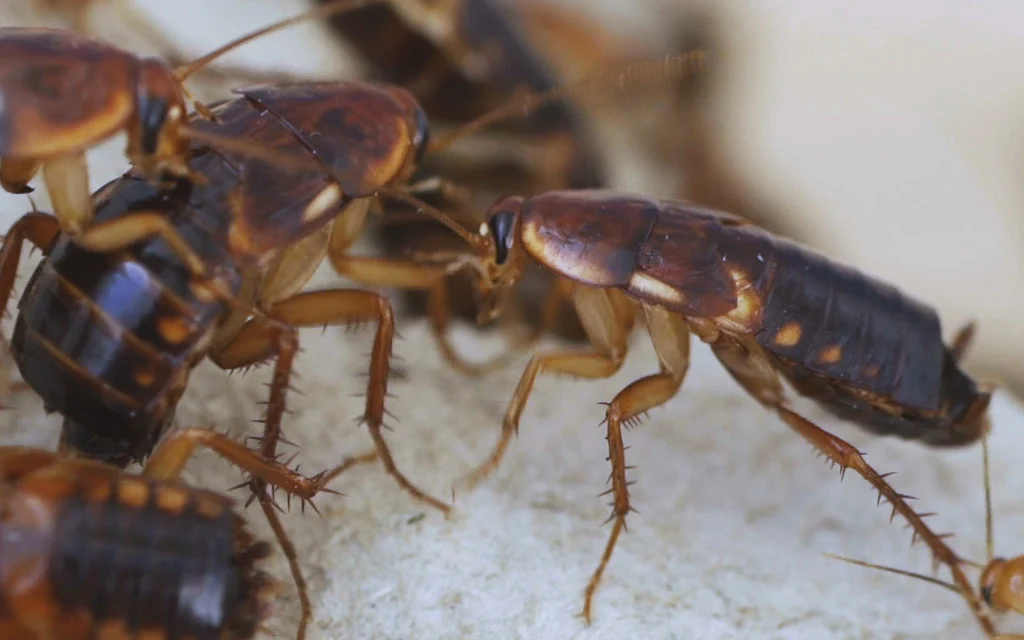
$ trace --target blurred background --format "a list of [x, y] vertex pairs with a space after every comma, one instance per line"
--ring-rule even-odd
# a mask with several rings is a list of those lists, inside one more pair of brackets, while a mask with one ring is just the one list
[[[970, 318], [980, 322], [977, 343], [967, 362], [972, 371], [1024, 391], [1024, 338], [1018, 329], [1024, 308], [1024, 266], [1024, 193], [1018, 176], [1024, 167], [1021, 115], [1024, 104], [1024, 5], [1013, 2], [954, 3], [822, 2], [815, 0], [673, 1], [507, 0], [502, 3], [558, 79], [568, 80], [599, 75], [617, 61], [654, 58], [698, 46], [710, 47], [714, 56], [705, 76], [696, 81], [663, 80], [612, 92], [583, 106], [596, 133], [585, 154], [602, 169], [601, 183], [656, 196], [685, 198], [740, 214], [898, 285], [940, 310], [947, 336]], [[3, 25], [74, 25], [134, 50], [187, 59], [211, 49], [229, 37], [309, 6], [300, 0], [235, 0], [162, 2], [158, 0], [2, 0]], [[373, 69], [327, 24], [307, 24], [249, 45], [218, 63], [219, 72], [197, 77], [194, 87], [205, 100], [225, 96], [225, 87], [277, 77], [339, 78], [364, 77]], [[120, 138], [94, 151], [96, 187], [125, 169]], [[3, 194], [0, 204], [4, 227], [27, 208], [26, 199]], [[406, 2], [433, 10], [452, 2]], [[534, 188], [564, 185], [557, 181], [529, 183]], [[45, 194], [37, 190], [37, 204], [46, 207]]]

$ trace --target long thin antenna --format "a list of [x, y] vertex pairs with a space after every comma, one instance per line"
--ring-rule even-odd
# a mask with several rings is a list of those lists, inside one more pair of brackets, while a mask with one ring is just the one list
[[962, 593], [960, 588], [953, 584], [933, 577], [918, 573], [877, 564], [828, 553], [822, 553], [825, 557], [872, 569], [878, 570], [919, 579], [945, 588], [955, 593], [960, 594]]
[[994, 539], [991, 496], [990, 469], [988, 442], [988, 434], [986, 433], [982, 438], [983, 469], [984, 477], [985, 515], [986, 529], [986, 558], [987, 562], [991, 563], [994, 557]]
[[429, 151], [435, 151], [446, 148], [459, 139], [499, 121], [516, 117], [525, 118], [545, 104], [568, 98], [579, 98], [599, 96], [610, 87], [621, 90], [631, 85], [638, 84], [653, 78], [659, 79], [691, 76], [703, 71], [710, 52], [704, 48], [667, 57], [663, 59], [629, 63], [623, 65], [617, 70], [601, 76], [559, 86], [546, 91], [524, 95], [514, 99], [508, 104], [491, 111], [460, 127], [449, 135], [438, 138], [430, 146]]
[[174, 72], [175, 77], [179, 82], [183, 81], [193, 74], [228, 52], [259, 37], [285, 28], [300, 22], [321, 18], [351, 10], [383, 2], [385, 0], [334, 0], [318, 7], [294, 16], [279, 21], [241, 36], [190, 62], [177, 67]]
[[422, 212], [434, 218], [458, 235], [477, 251], [484, 249], [483, 243], [485, 242], [481, 237], [468, 231], [459, 224], [450, 216], [417, 198], [397, 189], [385, 188], [379, 188], [377, 194], [401, 201], [408, 205], [417, 208], [417, 213]]

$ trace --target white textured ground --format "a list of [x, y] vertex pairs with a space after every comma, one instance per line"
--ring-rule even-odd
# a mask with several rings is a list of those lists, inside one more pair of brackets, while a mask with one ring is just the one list
[[[908, 550], [909, 534], [891, 525], [863, 482], [851, 475], [842, 485], [797, 436], [743, 395], [702, 346], [694, 346], [694, 363], [682, 394], [627, 436], [638, 515], [632, 517], [597, 598], [594, 625], [588, 630], [573, 616], [604, 543], [605, 499], [598, 499], [608, 472], [599, 405], [630, 380], [654, 370], [655, 360], [648, 344], [640, 339], [622, 372], [610, 381], [543, 380], [524, 416], [522, 431], [499, 472], [473, 494], [460, 496], [450, 522], [406, 498], [378, 468], [356, 470], [335, 485], [347, 495], [318, 499], [323, 516], [292, 514], [285, 521], [301, 550], [316, 609], [312, 638], [374, 638], [404, 640], [461, 638], [596, 639], [720, 638], [953, 639], [981, 637], [958, 597], [931, 586], [846, 565], [821, 557], [827, 551], [928, 571], [924, 550]], [[395, 346], [409, 380], [394, 382], [397, 399], [388, 406], [401, 420], [390, 438], [401, 466], [427, 490], [445, 497], [452, 482], [487, 454], [525, 359], [487, 379], [466, 379], [445, 367], [421, 323], [402, 323], [405, 340]], [[302, 396], [293, 396], [286, 433], [300, 446], [303, 469], [315, 470], [368, 447], [368, 436], [352, 422], [362, 412], [357, 394], [371, 333], [303, 332], [305, 352], [299, 362]], [[919, 497], [921, 510], [938, 512], [933, 525], [957, 532], [956, 549], [976, 559], [984, 553], [979, 449], [946, 453], [864, 434], [801, 404], [810, 416], [858, 444], [881, 471], [897, 470], [896, 488]], [[1002, 393], [993, 404], [993, 457], [997, 545], [1004, 552], [1024, 551], [1016, 533], [1024, 529], [1024, 509], [1016, 499], [1024, 482], [1024, 411]], [[268, 371], [230, 377], [206, 363], [198, 369], [179, 411], [180, 424], [214, 425], [251, 435]], [[28, 395], [0, 417], [4, 443], [54, 445], [60, 420], [41, 416], [40, 402]], [[236, 483], [240, 475], [206, 454], [193, 463], [190, 478], [217, 489]], [[289, 637], [295, 626], [295, 598], [288, 590], [272, 627], [275, 637]], [[97, 154], [96, 184], [122, 170], [118, 143]], [[464, 327], [458, 341], [470, 353], [492, 346]], [[24, 199], [0, 199], [5, 222], [25, 210]], [[239, 11], [233, 25], [240, 29], [263, 19]], [[258, 509], [251, 510], [254, 527], [266, 534]], [[287, 573], [279, 559], [271, 568], [284, 579]], [[193, 26], [207, 28], [213, 23], [193, 18]], [[182, 10], [196, 16], [202, 2]]]

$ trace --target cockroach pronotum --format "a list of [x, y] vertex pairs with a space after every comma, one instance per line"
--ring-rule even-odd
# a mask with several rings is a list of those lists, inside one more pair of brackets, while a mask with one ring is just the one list
[[590, 339], [591, 351], [536, 354], [523, 373], [504, 419], [501, 438], [488, 459], [465, 479], [471, 487], [497, 469], [515, 432], [538, 373], [550, 372], [590, 379], [610, 378], [621, 367], [628, 349], [628, 336], [635, 323], [642, 320], [659, 357], [659, 372], [628, 384], [608, 405], [606, 416], [615, 521], [603, 556], [587, 587], [582, 614], [589, 622], [594, 594], [631, 510], [622, 428], [672, 398], [681, 387], [688, 367], [690, 331], [704, 341], [743, 389], [844, 470], [854, 469], [903, 515], [940, 561], [949, 565], [958, 584], [968, 585], [956, 555], [854, 447], [807, 420], [789, 407], [780, 378], [833, 413], [877, 433], [894, 435], [942, 447], [974, 442], [989, 429], [987, 413], [991, 390], [980, 388], [956, 362], [971, 335], [965, 330], [952, 349], [944, 346], [937, 312], [882, 282], [832, 262], [796, 244], [770, 234], [736, 216], [677, 202], [598, 190], [546, 192], [529, 198], [507, 197], [493, 204], [477, 235], [452, 226], [473, 248], [468, 254], [435, 258], [472, 271], [478, 279], [482, 323], [494, 317], [500, 299], [531, 260], [556, 274], [573, 301]]
[[[922, 580], [943, 587], [963, 596], [974, 610], [1003, 614], [1011, 612], [1024, 615], [1024, 555], [1007, 558], [994, 556], [994, 545], [988, 441], [987, 437], [982, 437], [986, 538], [986, 564], [982, 564], [961, 558], [961, 562], [975, 567], [980, 570], [977, 592], [969, 588], [965, 590], [963, 585], [953, 584], [930, 576], [832, 554], [824, 554], [828, 557], [853, 564]], [[1001, 634], [986, 629], [987, 635], [993, 640], [1024, 640], [1024, 634]]]
[[[127, 132], [127, 157], [148, 178], [160, 181], [166, 176], [191, 177], [186, 160], [190, 139], [201, 133], [187, 123], [185, 79], [218, 57], [254, 39], [302, 21], [323, 17], [379, 0], [334, 0], [320, 7], [249, 33], [190, 63], [174, 69], [158, 58], [140, 57], [115, 46], [66, 29], [8, 27], [0, 28], [0, 184], [10, 193], [29, 193], [28, 184], [41, 168], [55, 213], [67, 233], [80, 234], [93, 219], [85, 151], [121, 131]], [[229, 146], [237, 152], [246, 151], [274, 162], [276, 156], [239, 140], [212, 140], [209, 134], [203, 140]]]
[[[69, 458], [46, 450], [21, 447], [0, 447], [0, 620], [0, 638], [24, 640], [52, 640], [134, 638], [150, 637], [249, 640], [271, 612], [271, 598], [279, 583], [259, 568], [271, 550], [269, 544], [256, 540], [228, 497], [182, 484], [178, 479], [197, 446], [204, 445], [241, 469], [306, 502], [323, 490], [320, 477], [307, 478], [216, 432], [198, 427], [173, 430], [159, 445], [140, 474], [127, 474], [102, 462]], [[303, 610], [297, 636], [304, 639], [311, 608], [293, 546], [272, 507], [263, 509], [289, 560]]]

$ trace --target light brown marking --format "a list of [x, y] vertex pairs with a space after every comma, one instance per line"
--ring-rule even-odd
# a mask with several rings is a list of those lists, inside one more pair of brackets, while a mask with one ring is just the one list
[[194, 494], [193, 497], [196, 512], [202, 516], [211, 519], [217, 519], [224, 513], [224, 503], [220, 500], [212, 496], [204, 494]]
[[110, 500], [112, 489], [112, 483], [108, 482], [97, 482], [83, 489], [83, 493], [86, 499], [91, 502], [106, 502]]
[[840, 346], [836, 345], [833, 345], [824, 349], [819, 353], [817, 358], [820, 363], [833, 364], [839, 362], [842, 357], [842, 350]]
[[735, 308], [728, 313], [714, 319], [717, 324], [724, 329], [736, 334], [751, 334], [760, 327], [762, 306], [760, 298], [746, 274], [737, 269], [731, 269], [729, 272], [735, 284], [737, 301]]
[[862, 372], [865, 377], [873, 378], [878, 376], [880, 372], [880, 368], [876, 365], [871, 365], [864, 368]]
[[150, 496], [150, 488], [148, 483], [139, 479], [126, 477], [121, 479], [118, 484], [118, 499], [120, 503], [133, 508], [142, 508], [148, 503]]
[[189, 495], [187, 491], [181, 487], [169, 486], [161, 486], [156, 488], [155, 495], [158, 508], [165, 511], [177, 514], [181, 513], [189, 501]]
[[315, 221], [331, 211], [340, 201], [343, 195], [341, 188], [336, 184], [331, 184], [314, 197], [306, 207], [302, 215], [302, 221], [305, 223], [310, 223]]
[[138, 369], [133, 372], [133, 380], [139, 387], [148, 388], [152, 386], [156, 379], [155, 373], [152, 369], [142, 368], [143, 369]]
[[171, 315], [160, 317], [157, 321], [157, 329], [162, 339], [168, 343], [176, 345], [180, 344], [187, 340], [191, 334], [191, 326], [187, 319], [182, 316]]
[[637, 293], [649, 298], [651, 303], [658, 304], [681, 305], [685, 299], [681, 291], [643, 272], [635, 271], [631, 277], [629, 287]]
[[110, 619], [98, 623], [96, 629], [96, 637], [106, 640], [131, 640], [135, 635], [128, 630], [126, 622], [120, 619]]
[[156, 628], [148, 628], [138, 632], [137, 639], [140, 640], [167, 640], [167, 633], [164, 629]]
[[774, 339], [774, 344], [778, 346], [787, 347], [791, 347], [799, 343], [802, 336], [802, 328], [799, 323], [795, 321], [791, 321], [780, 328]]

